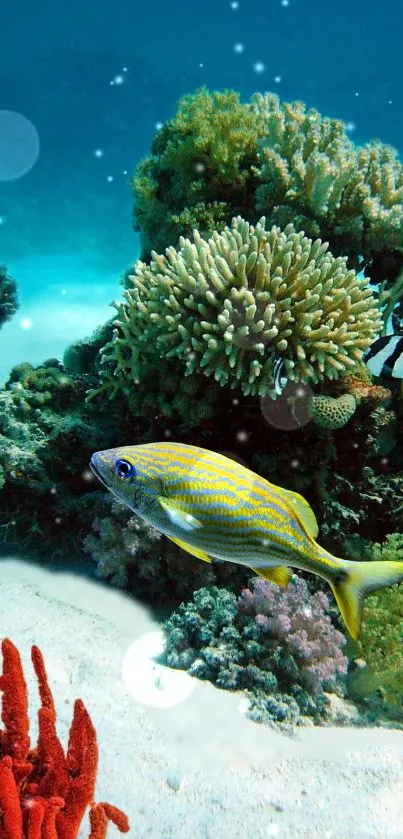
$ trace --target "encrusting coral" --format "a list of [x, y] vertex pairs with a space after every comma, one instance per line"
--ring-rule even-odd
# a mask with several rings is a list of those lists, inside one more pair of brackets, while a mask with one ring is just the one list
[[343, 427], [349, 421], [356, 411], [357, 403], [354, 397], [350, 392], [337, 397], [338, 398], [325, 395], [313, 396], [310, 402], [310, 406], [312, 414], [312, 418], [317, 424], [330, 429], [335, 429]]
[[141, 352], [169, 359], [180, 358], [187, 376], [200, 372], [213, 377], [222, 386], [239, 387], [245, 394], [268, 395], [273, 383], [273, 365], [277, 356], [282, 355], [289, 380], [317, 383], [325, 379], [336, 379], [354, 371], [364, 351], [374, 339], [381, 325], [377, 303], [365, 281], [346, 268], [346, 259], [333, 257], [321, 240], [312, 241], [289, 226], [283, 231], [276, 227], [266, 230], [264, 217], [254, 227], [238, 216], [221, 234], [215, 231], [207, 241], [195, 229], [192, 241], [181, 238], [179, 249], [167, 248], [165, 256], [153, 252], [151, 265], [137, 261], [123, 302], [116, 305], [118, 312], [113, 340], [104, 348], [102, 362], [105, 367], [102, 387], [114, 396], [117, 388], [134, 385], [141, 377]]
[[95, 729], [82, 700], [76, 700], [66, 755], [56, 732], [56, 712], [41, 652], [36, 646], [32, 646], [31, 655], [38, 683], [41, 703], [38, 713], [38, 740], [35, 748], [30, 747], [27, 690], [18, 650], [8, 638], [2, 641], [3, 671], [0, 681], [2, 693], [2, 718], [5, 728], [0, 731], [0, 834], [3, 839], [76, 839], [86, 808], [90, 806], [91, 839], [105, 839], [109, 820], [123, 833], [129, 832], [128, 818], [121, 810], [105, 802], [95, 804], [93, 800], [98, 762], [98, 749]]
[[326, 595], [321, 591], [311, 596], [305, 580], [292, 578], [286, 590], [255, 577], [238, 599], [231, 592], [213, 587], [200, 589], [194, 593], [193, 600], [180, 606], [164, 624], [166, 635], [165, 656], [169, 666], [187, 670], [191, 675], [210, 680], [228, 690], [247, 690], [250, 704], [249, 715], [260, 721], [289, 723], [302, 722], [300, 715], [313, 717], [318, 721], [322, 718], [326, 705], [323, 690], [342, 690], [344, 677], [347, 671], [347, 659], [341, 651], [346, 639], [332, 624], [327, 612], [329, 603]]

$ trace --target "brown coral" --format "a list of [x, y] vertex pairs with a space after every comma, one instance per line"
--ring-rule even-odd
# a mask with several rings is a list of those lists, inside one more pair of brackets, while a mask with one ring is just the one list
[[376, 405], [388, 401], [391, 397], [391, 389], [376, 385], [375, 385], [370, 381], [366, 381], [360, 378], [353, 376], [345, 378], [343, 384], [347, 391], [356, 399], [357, 403], [362, 403]]
[[8, 638], [2, 641], [3, 671], [0, 681], [0, 688], [3, 692], [2, 703], [2, 718], [5, 728], [0, 731], [0, 839], [76, 839], [86, 808], [90, 806], [91, 839], [105, 839], [109, 820], [113, 822], [121, 832], [129, 832], [128, 819], [123, 812], [106, 803], [94, 804], [93, 800], [98, 762], [98, 750], [96, 733], [86, 708], [80, 699], [76, 700], [66, 756], [56, 732], [56, 714], [53, 697], [48, 682], [42, 654], [36, 645], [31, 648], [31, 656], [38, 683], [41, 703], [38, 713], [38, 739], [36, 747], [32, 749], [30, 744], [27, 690], [20, 657], [17, 649]]

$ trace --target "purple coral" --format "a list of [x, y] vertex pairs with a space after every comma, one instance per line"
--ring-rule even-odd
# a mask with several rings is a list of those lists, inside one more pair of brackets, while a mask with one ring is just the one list
[[324, 592], [310, 593], [306, 581], [299, 577], [293, 577], [285, 590], [260, 578], [252, 580], [251, 587], [243, 590], [237, 604], [239, 612], [254, 617], [263, 639], [268, 642], [271, 649], [274, 641], [284, 654], [292, 657], [302, 678], [305, 687], [312, 692], [319, 692], [336, 684], [338, 677], [346, 675], [348, 659], [341, 652], [347, 638], [333, 626], [329, 615], [325, 613], [329, 606], [328, 598]]

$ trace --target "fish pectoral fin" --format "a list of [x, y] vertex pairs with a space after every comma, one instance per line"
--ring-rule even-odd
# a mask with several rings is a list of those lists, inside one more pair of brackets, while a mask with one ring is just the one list
[[179, 508], [174, 502], [169, 501], [161, 496], [159, 496], [158, 501], [168, 516], [171, 522], [182, 529], [187, 532], [191, 532], [198, 528], [202, 527], [202, 523], [197, 519], [195, 517]]
[[288, 567], [284, 566], [266, 568], [250, 568], [258, 575], [262, 577], [269, 582], [273, 583], [286, 589], [293, 572]]
[[169, 539], [183, 549], [195, 557], [207, 562], [211, 564], [211, 560], [207, 553], [204, 551], [187, 543], [186, 542], [175, 537], [168, 536]]
[[286, 500], [292, 507], [298, 519], [308, 534], [316, 540], [319, 530], [315, 515], [312, 509], [306, 500], [299, 494], [289, 490], [276, 488], [278, 492], [284, 496]]

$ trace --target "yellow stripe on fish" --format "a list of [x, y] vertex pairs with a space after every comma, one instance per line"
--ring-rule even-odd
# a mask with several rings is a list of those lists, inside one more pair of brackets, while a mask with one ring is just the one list
[[114, 495], [145, 520], [193, 556], [208, 562], [213, 558], [245, 565], [272, 582], [285, 586], [291, 574], [290, 566], [315, 573], [328, 581], [332, 588], [345, 623], [353, 639], [358, 637], [362, 616], [362, 600], [368, 592], [403, 580], [403, 562], [354, 562], [334, 557], [315, 541], [318, 531], [315, 515], [305, 499], [298, 494], [274, 485], [242, 465], [219, 453], [182, 443], [160, 442], [118, 448], [97, 452], [92, 456], [90, 465], [95, 474]]

